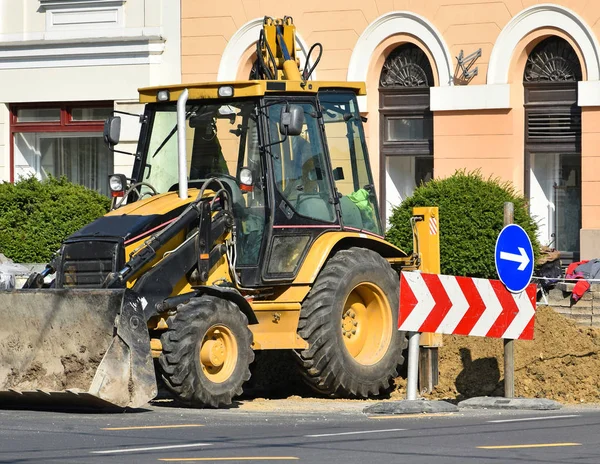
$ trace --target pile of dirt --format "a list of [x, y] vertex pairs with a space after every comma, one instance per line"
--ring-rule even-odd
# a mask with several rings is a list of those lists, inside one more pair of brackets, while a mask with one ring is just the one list
[[[600, 330], [577, 326], [575, 322], [563, 316], [546, 306], [540, 306], [537, 310], [535, 325], [534, 341], [515, 340], [515, 396], [519, 397], [552, 399], [564, 403], [587, 403], [600, 402]], [[439, 383], [431, 394], [423, 393], [424, 397], [430, 399], [443, 399], [454, 402], [476, 396], [504, 396], [504, 344], [502, 339], [456, 336], [444, 336], [443, 346], [439, 350]], [[243, 399], [248, 400], [292, 398], [309, 400], [320, 397], [303, 383], [295, 367], [295, 362], [286, 351], [259, 352], [252, 368], [253, 376], [245, 388]], [[384, 394], [379, 399], [399, 400], [406, 398], [406, 371], [395, 382], [395, 387], [391, 394]]]
[[[542, 306], [537, 309], [534, 340], [530, 341], [515, 340], [515, 396], [533, 398], [546, 398], [565, 403], [600, 402], [600, 330], [578, 326], [571, 320], [559, 314], [549, 307]], [[423, 396], [433, 399], [459, 400], [477, 396], [504, 396], [503, 377], [504, 349], [503, 340], [477, 337], [444, 336], [444, 346], [439, 349], [439, 384], [432, 393]], [[394, 397], [398, 398], [405, 394], [405, 381], [398, 381]]]

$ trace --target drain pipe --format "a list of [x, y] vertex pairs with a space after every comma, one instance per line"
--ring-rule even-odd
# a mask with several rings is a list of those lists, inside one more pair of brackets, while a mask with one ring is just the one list
[[179, 192], [179, 198], [183, 200], [188, 199], [188, 186], [187, 163], [186, 134], [186, 105], [189, 93], [186, 87], [182, 92], [177, 101], [177, 129], [178, 151], [178, 170]]

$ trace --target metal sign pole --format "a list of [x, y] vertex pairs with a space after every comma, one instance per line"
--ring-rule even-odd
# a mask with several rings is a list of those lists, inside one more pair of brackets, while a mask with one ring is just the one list
[[409, 332], [408, 362], [407, 387], [406, 400], [417, 400], [418, 380], [419, 350], [419, 344], [420, 332]]
[[[510, 339], [504, 339], [504, 393], [506, 398], [514, 398], [514, 340]], [[513, 224], [514, 218], [514, 206], [512, 202], [504, 202], [504, 226], [511, 224]]]

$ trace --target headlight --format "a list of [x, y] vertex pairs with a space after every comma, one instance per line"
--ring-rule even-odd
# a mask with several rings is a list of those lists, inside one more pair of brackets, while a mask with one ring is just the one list
[[170, 94], [169, 90], [159, 90], [157, 94], [157, 100], [162, 102], [171, 100], [170, 99]]
[[218, 88], [218, 96], [221, 97], [232, 97], [233, 95], [233, 87], [231, 86], [222, 86]]
[[125, 189], [127, 185], [127, 180], [124, 174], [113, 174], [109, 176], [109, 189], [110, 187], [112, 197], [123, 197]]
[[253, 190], [253, 175], [251, 169], [246, 167], [241, 168], [239, 175], [240, 189], [244, 192], [249, 192]]

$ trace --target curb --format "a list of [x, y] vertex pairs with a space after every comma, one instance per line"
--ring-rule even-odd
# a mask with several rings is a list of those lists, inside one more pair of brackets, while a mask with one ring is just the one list
[[458, 412], [459, 410], [457, 406], [444, 401], [414, 400], [402, 400], [400, 401], [381, 402], [366, 407], [363, 409], [363, 413], [368, 414], [404, 414], [427, 413]]
[[563, 405], [553, 400], [545, 399], [511, 398], [489, 397], [475, 397], [458, 403], [458, 407], [461, 409], [497, 409], [520, 410], [554, 410], [561, 409]]

